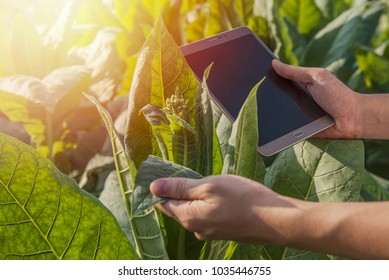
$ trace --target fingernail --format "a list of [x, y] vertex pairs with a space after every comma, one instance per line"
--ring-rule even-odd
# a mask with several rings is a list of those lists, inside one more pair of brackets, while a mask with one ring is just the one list
[[161, 195], [165, 194], [166, 184], [167, 183], [166, 180], [160, 179], [156, 179], [158, 180], [153, 181], [150, 186], [150, 191], [154, 194], [158, 196], [163, 196]]

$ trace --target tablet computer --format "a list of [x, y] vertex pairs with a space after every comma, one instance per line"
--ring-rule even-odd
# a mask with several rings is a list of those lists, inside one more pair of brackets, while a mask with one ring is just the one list
[[240, 27], [181, 47], [181, 51], [200, 82], [206, 69], [212, 62], [213, 64], [207, 83], [213, 100], [232, 121], [236, 119], [248, 95], [255, 84], [265, 76], [266, 78], [259, 88], [257, 95], [258, 115], [258, 129], [259, 133], [258, 150], [262, 155], [269, 156], [274, 154], [329, 127], [334, 124], [333, 118], [317, 105], [305, 88], [300, 84], [294, 81], [288, 80], [276, 74], [272, 67], [272, 60], [276, 58], [261, 40], [248, 27]]

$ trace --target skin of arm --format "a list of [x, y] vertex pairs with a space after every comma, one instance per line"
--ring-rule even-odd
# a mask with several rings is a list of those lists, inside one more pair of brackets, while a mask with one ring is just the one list
[[[177, 178], [160, 179], [153, 182], [150, 187], [151, 192], [158, 196], [170, 198], [170, 200], [157, 206], [162, 211], [179, 222], [187, 229], [194, 232], [198, 239], [231, 240], [254, 243], [279, 245], [314, 251], [352, 258], [365, 259], [389, 259], [389, 223], [385, 222], [389, 214], [389, 202], [323, 203], [307, 202], [280, 195], [254, 181], [239, 176], [224, 175], [207, 177], [200, 180]], [[372, 138], [379, 139], [389, 139], [389, 94], [365, 95], [354, 92], [327, 71], [320, 68], [306, 68], [287, 65], [275, 60], [272, 66], [279, 75], [302, 83], [309, 91], [317, 103], [335, 119], [335, 125], [316, 136], [322, 138], [349, 139]]]
[[389, 223], [385, 222], [389, 214], [389, 203], [385, 202], [364, 203], [360, 202], [350, 203], [321, 203], [307, 202], [279, 195], [258, 183], [242, 177], [227, 175], [221, 176], [211, 176], [200, 180], [177, 178], [162, 179], [154, 181], [151, 186], [151, 191], [158, 196], [173, 198], [167, 202], [158, 205], [159, 209], [169, 216], [174, 218], [190, 231], [195, 232], [196, 237], [201, 240], [233, 240], [252, 243], [280, 245], [358, 259], [389, 259]]

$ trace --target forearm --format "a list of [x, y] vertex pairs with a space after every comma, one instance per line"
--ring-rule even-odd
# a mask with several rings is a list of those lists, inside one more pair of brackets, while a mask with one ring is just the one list
[[361, 94], [358, 98], [360, 99], [359, 104], [360, 104], [358, 120], [357, 133], [360, 139], [389, 139], [389, 94]]
[[[299, 201], [293, 199], [289, 200], [295, 205], [295, 209], [291, 211], [287, 209], [281, 211], [277, 215], [285, 218], [278, 222], [282, 228], [280, 232], [285, 235], [279, 236], [279, 240], [274, 242], [284, 245], [300, 249], [309, 250], [357, 259], [389, 259], [389, 224], [385, 222], [389, 216], [389, 203], [384, 202], [368, 203], [357, 202], [351, 203], [315, 203]], [[282, 211], [290, 211], [283, 214]]]

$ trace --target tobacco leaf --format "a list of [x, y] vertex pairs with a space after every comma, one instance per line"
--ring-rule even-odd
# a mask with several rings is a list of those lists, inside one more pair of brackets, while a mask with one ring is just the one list
[[[283, 195], [307, 201], [332, 202], [336, 202], [359, 201], [364, 176], [364, 149], [362, 141], [354, 140], [343, 141], [341, 140], [325, 140], [313, 139], [308, 141], [304, 141], [278, 154], [277, 157], [267, 172], [265, 178], [265, 185], [272, 188], [275, 191]], [[331, 256], [282, 247], [265, 246], [264, 251], [269, 259], [297, 259], [301, 258], [318, 259], [329, 259]]]
[[165, 202], [167, 199], [157, 197], [152, 194], [149, 189], [152, 182], [157, 179], [169, 177], [180, 177], [185, 178], [200, 179], [204, 177], [196, 172], [190, 169], [154, 156], [149, 156], [147, 160], [142, 163], [139, 169], [135, 182], [134, 197], [137, 198], [133, 201], [132, 208], [133, 215], [137, 215], [143, 211], [152, 207], [157, 203]]
[[[198, 83], [195, 77], [177, 45], [174, 40], [168, 32], [161, 19], [159, 19], [144, 44], [139, 56], [129, 97], [130, 99], [128, 111], [127, 127], [125, 134], [125, 140], [126, 152], [137, 166], [151, 154], [160, 156], [161, 154], [158, 147], [158, 143], [152, 135], [150, 125], [142, 114], [139, 114], [141, 109], [150, 104], [155, 105], [161, 108], [165, 108], [165, 100], [175, 93], [178, 88], [187, 103], [190, 112], [194, 105], [198, 87]], [[190, 126], [194, 126], [194, 118], [192, 114], [189, 121]]]
[[135, 259], [136, 255], [131, 245], [113, 216], [96, 198], [80, 189], [74, 180], [62, 173], [49, 161], [32, 148], [4, 134], [0, 134], [0, 255], [0, 259]]
[[[130, 239], [138, 255], [142, 259], [168, 259], [168, 257], [165, 246], [163, 236], [157, 214], [154, 208], [152, 208], [145, 212], [134, 214], [132, 205], [138, 201], [137, 193], [134, 193], [135, 187], [135, 177], [137, 173], [137, 170], [133, 161], [127, 157], [124, 152], [124, 148], [116, 131], [111, 117], [107, 110], [92, 96], [86, 95], [90, 101], [94, 103], [103, 119], [107, 129], [111, 143], [116, 169], [120, 190], [123, 198], [124, 205], [126, 212], [116, 212], [122, 220], [122, 215], [126, 214], [131, 226], [131, 234]], [[126, 234], [130, 234], [127, 230]]]

